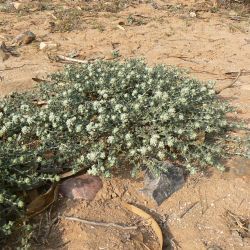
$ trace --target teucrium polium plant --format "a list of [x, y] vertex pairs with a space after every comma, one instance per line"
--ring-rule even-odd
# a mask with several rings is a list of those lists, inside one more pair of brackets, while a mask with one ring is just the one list
[[217, 98], [211, 85], [188, 78], [181, 70], [160, 65], [151, 68], [141, 60], [131, 60], [124, 63], [103, 61], [75, 66], [67, 66], [63, 72], [57, 73], [51, 77], [53, 83], [41, 84], [38, 90], [31, 93], [13, 94], [0, 101], [0, 186], [1, 228], [2, 234], [9, 234], [14, 220], [19, 217], [24, 205], [23, 200], [17, 195], [17, 191], [24, 190], [39, 185], [47, 180], [58, 181], [58, 174], [69, 169], [77, 170], [86, 168], [90, 174], [110, 177], [112, 168], [123, 168], [125, 162], [129, 164], [134, 175], [145, 164], [152, 172], [157, 173], [164, 170], [159, 162], [167, 159], [183, 165], [192, 173], [203, 166], [210, 165], [223, 169], [218, 160], [222, 155], [221, 136], [233, 126], [226, 120], [226, 115], [232, 109]]

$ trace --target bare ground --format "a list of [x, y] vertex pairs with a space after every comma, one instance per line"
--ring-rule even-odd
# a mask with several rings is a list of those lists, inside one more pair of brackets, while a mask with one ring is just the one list
[[[120, 59], [135, 57], [144, 57], [149, 64], [162, 63], [188, 69], [191, 75], [199, 79], [216, 81], [216, 88], [220, 88], [232, 82], [241, 71], [239, 77], [233, 86], [222, 91], [220, 96], [229, 100], [237, 109], [237, 117], [243, 119], [249, 124], [250, 116], [250, 28], [249, 9], [241, 7], [235, 10], [218, 8], [209, 1], [160, 1], [148, 3], [130, 4], [116, 8], [114, 4], [104, 4], [102, 11], [97, 10], [97, 4], [62, 1], [45, 2], [43, 9], [36, 9], [35, 2], [33, 11], [0, 12], [0, 39], [9, 45], [12, 38], [27, 30], [33, 31], [38, 37], [33, 43], [18, 48], [19, 57], [11, 57], [0, 64], [0, 97], [9, 94], [13, 91], [25, 91], [34, 87], [35, 83], [32, 78], [44, 78], [47, 74], [63, 68], [63, 63], [55, 61], [56, 55], [68, 55], [76, 52], [78, 59], [91, 60], [100, 58], [108, 60], [113, 59], [112, 51], [119, 50]], [[250, 162], [234, 158], [227, 162], [228, 170], [225, 174], [212, 169], [207, 173], [189, 177], [184, 187], [173, 195], [160, 206], [156, 206], [153, 202], [140, 194], [139, 190], [143, 185], [142, 179], [115, 178], [111, 180], [103, 180], [104, 186], [93, 202], [59, 200], [53, 208], [53, 217], [58, 213], [85, 218], [91, 220], [130, 224], [140, 219], [122, 208], [122, 202], [129, 201], [150, 212], [162, 227], [165, 237], [165, 246], [174, 249], [196, 250], [217, 246], [223, 249], [250, 249], [250, 239], [230, 230], [225, 215], [227, 210], [250, 219]], [[32, 245], [34, 249], [109, 249], [158, 249], [157, 239], [146, 224], [140, 224], [139, 229], [132, 231], [126, 231], [110, 228], [91, 227], [74, 222], [61, 220], [51, 228], [50, 234], [41, 226], [37, 244]], [[41, 41], [50, 41], [59, 45], [57, 49], [46, 51], [38, 49]], [[59, 8], [67, 12], [68, 7], [78, 11], [72, 13], [69, 18], [58, 14]], [[48, 213], [43, 215], [42, 225], [45, 226]], [[196, 12], [196, 17], [191, 17], [189, 12]], [[197, 203], [189, 211], [188, 209], [193, 203]], [[73, 26], [67, 27], [68, 22]]]

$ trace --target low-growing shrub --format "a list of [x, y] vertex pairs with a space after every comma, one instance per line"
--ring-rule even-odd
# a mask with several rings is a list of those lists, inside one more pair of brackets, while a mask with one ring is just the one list
[[223, 167], [218, 161], [223, 155], [221, 140], [224, 134], [232, 128], [226, 118], [226, 114], [232, 110], [227, 104], [217, 98], [212, 86], [187, 77], [181, 70], [160, 65], [151, 68], [142, 61], [138, 60], [131, 60], [124, 63], [103, 61], [75, 66], [69, 66], [62, 72], [52, 75], [50, 83], [41, 84], [38, 90], [31, 93], [16, 93], [0, 101], [0, 224], [1, 235], [10, 234], [13, 222], [22, 215], [24, 203], [20, 195], [22, 190], [38, 186], [47, 181], [59, 181], [58, 174], [70, 169], [77, 171], [85, 168], [91, 174], [109, 177], [113, 168], [123, 169], [125, 162], [130, 164], [133, 176], [144, 164], [152, 172], [157, 174], [168, 169], [162, 169], [160, 161], [168, 160], [183, 165], [192, 173], [208, 165], [213, 165], [222, 171]]

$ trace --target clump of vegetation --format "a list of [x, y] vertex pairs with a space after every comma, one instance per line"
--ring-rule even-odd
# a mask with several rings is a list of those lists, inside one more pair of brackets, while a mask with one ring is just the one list
[[87, 11], [100, 12], [107, 12], [116, 13], [130, 6], [133, 6], [137, 4], [146, 2], [148, 1], [129, 0], [103, 0], [96, 2], [94, 1], [90, 1], [86, 3], [82, 3], [84, 4], [81, 6], [83, 10]]
[[235, 126], [227, 121], [226, 114], [232, 110], [227, 104], [217, 98], [211, 84], [202, 84], [198, 81], [187, 77], [181, 70], [160, 65], [151, 68], [141, 60], [131, 60], [123, 63], [102, 61], [74, 66], [67, 66], [63, 72], [52, 75], [51, 82], [41, 85], [38, 90], [32, 93], [16, 93], [0, 101], [0, 230], [2, 236], [10, 234], [15, 220], [21, 216], [25, 205], [21, 195], [22, 191], [38, 186], [45, 182], [50, 181], [54, 182], [59, 180], [59, 174], [70, 169], [77, 171], [85, 168], [90, 174], [110, 177], [114, 168], [122, 169], [126, 161], [131, 167], [131, 172], [134, 176], [144, 164], [151, 172], [156, 174], [168, 170], [162, 168], [160, 162], [166, 160], [179, 163], [192, 173], [208, 165], [213, 165], [223, 171], [223, 167], [218, 161], [223, 155], [223, 144], [221, 139], [226, 132]]
[[57, 19], [57, 21], [55, 24], [55, 25], [52, 30], [54, 32], [69, 32], [74, 30], [83, 28], [82, 23], [81, 16], [82, 18], [83, 13], [81, 10], [72, 8], [71, 9], [59, 10], [55, 10], [54, 13]]

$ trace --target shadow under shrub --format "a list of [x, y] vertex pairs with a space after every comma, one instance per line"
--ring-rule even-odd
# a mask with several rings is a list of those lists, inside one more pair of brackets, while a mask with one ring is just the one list
[[22, 215], [25, 205], [21, 195], [22, 191], [38, 186], [47, 181], [59, 181], [58, 174], [70, 169], [77, 171], [81, 169], [88, 169], [89, 174], [101, 174], [109, 178], [112, 168], [123, 168], [123, 162], [130, 162], [132, 176], [145, 164], [151, 172], [156, 174], [167, 169], [161, 169], [159, 162], [167, 159], [183, 165], [192, 173], [208, 165], [213, 165], [223, 171], [223, 167], [218, 161], [223, 155], [223, 137], [226, 132], [233, 128], [234, 124], [229, 124], [225, 115], [232, 110], [228, 105], [217, 98], [212, 86], [187, 77], [181, 70], [160, 65], [150, 68], [141, 60], [131, 60], [124, 63], [103, 61], [75, 66], [67, 66], [63, 72], [52, 75], [51, 79], [52, 83], [42, 84], [36, 92], [30, 93], [14, 94], [0, 101], [0, 224], [1, 237], [10, 234], [14, 221]]

